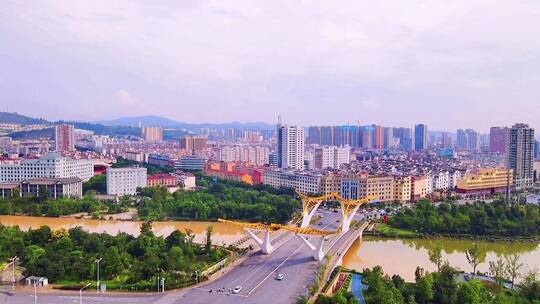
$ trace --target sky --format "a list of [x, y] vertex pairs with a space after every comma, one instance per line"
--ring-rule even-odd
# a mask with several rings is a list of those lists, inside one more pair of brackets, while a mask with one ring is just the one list
[[141, 1], [137, 0], [101, 1], [16, 1], [0, 0], [0, 111], [11, 111], [42, 118], [93, 121], [129, 116], [158, 115], [185, 122], [275, 122], [280, 114], [284, 123], [304, 125], [349, 124], [380, 124], [386, 126], [411, 126], [422, 121], [433, 130], [454, 130], [458, 128], [472, 128], [485, 133], [490, 127], [525, 122], [540, 130], [540, 1], [455, 0], [451, 1], [421, 0], [362, 1], [318, 0], [239, 0]]

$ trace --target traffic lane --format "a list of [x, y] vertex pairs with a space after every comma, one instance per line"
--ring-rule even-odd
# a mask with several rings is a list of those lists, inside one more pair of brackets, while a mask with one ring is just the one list
[[231, 289], [238, 285], [246, 279], [246, 272], [250, 277], [261, 271], [264, 272], [267, 267], [268, 269], [268, 264], [277, 259], [281, 256], [289, 253], [286, 246], [287, 242], [293, 239], [294, 235], [289, 233], [282, 242], [282, 243], [275, 245], [278, 246], [271, 255], [265, 255], [260, 252], [256, 252], [247, 259], [226, 274], [221, 278], [202, 287], [207, 290], [212, 289], [218, 289], [225, 288], [226, 290]]
[[[291, 234], [291, 240], [287, 241], [270, 255], [264, 255], [261, 253], [257, 253], [249, 258], [216, 281], [208, 284], [201, 288], [194, 288], [187, 292], [178, 303], [235, 303], [234, 297], [237, 300], [247, 297], [249, 292], [259, 285], [267, 278], [269, 279], [275, 269], [298, 247], [294, 245], [303, 245], [294, 240], [294, 235]], [[236, 295], [228, 292], [239, 285], [243, 287], [240, 293]], [[225, 288], [225, 292], [217, 292], [217, 290]]]
[[239, 293], [242, 295], [248, 296], [255, 291], [255, 289], [260, 287], [266, 280], [273, 279], [277, 274], [280, 270], [282, 266], [294, 256], [304, 245], [303, 241], [299, 239], [296, 236], [284, 246], [288, 246], [287, 250], [280, 252], [275, 252], [270, 255], [270, 259], [267, 260], [264, 269], [266, 271], [262, 271], [252, 274], [250, 278], [243, 281], [242, 284], [243, 290]]
[[291, 234], [289, 240], [269, 255], [265, 255], [259, 252], [249, 258], [230, 272], [230, 275], [226, 275], [220, 279], [205, 286], [204, 289], [208, 290], [210, 289], [215, 290], [225, 288], [226, 292], [233, 289], [239, 285], [243, 287], [241, 293], [245, 295], [250, 289], [251, 285], [256, 285], [277, 267], [281, 263], [300, 245], [297, 240], [294, 239], [294, 235]]
[[[314, 261], [308, 248], [304, 246], [297, 252], [271, 277], [260, 286], [256, 291], [252, 293], [249, 299], [253, 299], [257, 303], [293, 303], [302, 295], [306, 295], [307, 287], [315, 282], [316, 278], [316, 274], [318, 267], [318, 262]], [[284, 273], [284, 278], [280, 281], [276, 279], [277, 273]]]

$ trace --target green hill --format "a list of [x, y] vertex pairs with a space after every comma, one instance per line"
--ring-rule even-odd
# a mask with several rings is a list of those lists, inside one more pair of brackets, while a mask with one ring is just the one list
[[41, 118], [34, 118], [26, 116], [16, 113], [4, 112], [0, 112], [0, 123], [10, 123], [23, 125], [42, 124], [50, 124], [51, 122]]

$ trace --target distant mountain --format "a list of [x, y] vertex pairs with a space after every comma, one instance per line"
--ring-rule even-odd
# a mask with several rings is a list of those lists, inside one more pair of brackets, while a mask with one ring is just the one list
[[94, 122], [96, 123], [108, 126], [125, 126], [138, 127], [140, 123], [143, 126], [160, 126], [164, 128], [179, 129], [197, 130], [201, 128], [233, 128], [266, 130], [275, 128], [275, 125], [259, 122], [249, 122], [243, 123], [239, 122], [225, 123], [203, 123], [197, 124], [181, 122], [166, 118], [157, 116], [149, 115], [150, 116], [131, 117], [127, 117], [110, 120], [100, 121]]
[[4, 112], [0, 112], [0, 123], [10, 123], [23, 125], [44, 124], [51, 124], [51, 122], [41, 118], [34, 118], [22, 115], [15, 112], [16, 113]]

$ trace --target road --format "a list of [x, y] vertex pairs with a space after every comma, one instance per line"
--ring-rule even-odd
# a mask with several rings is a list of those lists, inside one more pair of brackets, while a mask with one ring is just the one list
[[[271, 255], [264, 255], [258, 252], [253, 254], [239, 265], [217, 280], [186, 291], [173, 291], [164, 295], [128, 294], [123, 295], [101, 294], [86, 292], [83, 297], [83, 303], [120, 303], [131, 304], [146, 303], [165, 304], [248, 303], [252, 304], [261, 303], [294, 303], [299, 296], [307, 293], [307, 287], [314, 282], [319, 263], [313, 260], [311, 251], [300, 239], [290, 232], [277, 231], [271, 236], [276, 239], [275, 250]], [[71, 304], [79, 302], [79, 297], [77, 293], [69, 293], [53, 291], [46, 293], [38, 293], [38, 304]], [[8, 293], [0, 293], [0, 303], [19, 304], [29, 304], [34, 303], [33, 292], [17, 292], [12, 295]], [[340, 224], [337, 220], [341, 218], [340, 214], [322, 210], [318, 212], [325, 216], [319, 221], [323, 223], [315, 227], [331, 230], [337, 229]], [[326, 249], [337, 241], [337, 236], [331, 236], [325, 243]], [[242, 290], [237, 294], [228, 293], [237, 286], [242, 286]], [[275, 279], [278, 273], [283, 273], [285, 278], [281, 281]], [[216, 292], [220, 288], [225, 288], [225, 292]]]

